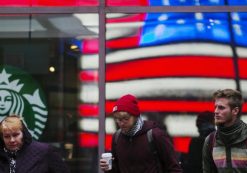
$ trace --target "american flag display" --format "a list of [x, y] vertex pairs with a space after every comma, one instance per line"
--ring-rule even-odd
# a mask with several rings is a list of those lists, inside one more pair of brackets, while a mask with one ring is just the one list
[[[187, 152], [190, 138], [198, 135], [195, 123], [196, 115], [205, 110], [213, 111], [214, 107], [212, 96], [213, 92], [219, 89], [230, 88], [235, 89], [239, 87], [246, 99], [246, 81], [247, 73], [246, 69], [247, 57], [246, 41], [247, 31], [244, 26], [246, 22], [247, 13], [161, 13], [123, 14], [107, 14], [107, 40], [106, 44], [107, 48], [106, 63], [106, 115], [111, 112], [112, 107], [116, 99], [123, 95], [128, 93], [136, 95], [138, 97], [142, 115], [146, 119], [153, 119], [160, 122], [165, 125], [169, 133], [173, 138], [176, 150], [180, 152]], [[97, 146], [97, 135], [98, 95], [98, 46], [97, 38], [92, 40], [84, 40], [82, 50], [80, 80], [82, 81], [80, 98], [83, 103], [79, 107], [79, 112], [82, 117], [81, 125], [83, 132], [81, 138], [81, 146], [93, 146], [88, 143], [90, 134], [95, 136], [91, 138], [95, 146]], [[112, 118], [107, 116], [106, 121], [106, 148], [110, 148], [111, 136], [117, 128]], [[150, 4], [157, 5], [159, 1], [149, 1]], [[247, 108], [244, 106], [243, 114], [246, 114]], [[219, 5], [224, 1], [217, 1]], [[205, 4], [212, 1], [205, 1]]]

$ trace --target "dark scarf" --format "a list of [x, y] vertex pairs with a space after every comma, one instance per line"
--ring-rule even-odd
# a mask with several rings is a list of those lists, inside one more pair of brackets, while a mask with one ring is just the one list
[[228, 127], [226, 127], [218, 126], [218, 131], [219, 137], [226, 146], [230, 146], [239, 142], [240, 142], [244, 141], [247, 137], [247, 127], [245, 123], [241, 120], [237, 120], [232, 126]]
[[10, 173], [15, 173], [16, 171], [16, 159], [17, 151], [13, 151], [7, 150], [5, 147], [4, 150], [8, 157], [9, 165], [10, 169]]

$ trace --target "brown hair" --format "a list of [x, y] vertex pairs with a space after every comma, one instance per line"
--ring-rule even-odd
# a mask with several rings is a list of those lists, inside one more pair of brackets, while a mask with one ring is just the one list
[[241, 115], [241, 112], [244, 101], [240, 92], [236, 90], [230, 89], [223, 89], [225, 90], [220, 90], [216, 91], [213, 95], [214, 100], [220, 98], [225, 98], [229, 100], [229, 105], [231, 109], [235, 109], [233, 108], [237, 107], [239, 108], [238, 117]]
[[20, 116], [15, 115], [11, 115], [6, 117], [1, 121], [0, 126], [0, 133], [2, 134], [3, 131], [8, 130], [13, 131], [17, 130], [21, 130], [22, 132], [23, 128], [23, 127]]

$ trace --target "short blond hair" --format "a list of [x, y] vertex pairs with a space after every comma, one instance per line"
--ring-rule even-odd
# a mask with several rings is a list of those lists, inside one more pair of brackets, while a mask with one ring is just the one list
[[0, 126], [0, 133], [2, 134], [3, 132], [8, 130], [12, 131], [21, 130], [22, 132], [23, 128], [23, 127], [20, 116], [16, 115], [11, 115], [6, 117], [1, 121]]

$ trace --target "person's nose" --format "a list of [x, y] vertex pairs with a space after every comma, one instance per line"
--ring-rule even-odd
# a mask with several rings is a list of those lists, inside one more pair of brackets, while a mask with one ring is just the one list
[[13, 142], [15, 141], [15, 137], [10, 137], [10, 141]]
[[119, 122], [118, 120], [118, 125], [121, 126], [125, 123], [121, 120]]
[[215, 107], [214, 112], [216, 114], [218, 114], [219, 111], [217, 107]]

